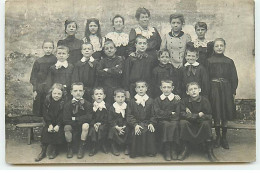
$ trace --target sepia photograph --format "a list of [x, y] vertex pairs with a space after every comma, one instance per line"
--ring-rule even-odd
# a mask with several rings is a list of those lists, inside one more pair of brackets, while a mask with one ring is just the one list
[[143, 164], [171, 165], [192, 164], [254, 163], [256, 159], [256, 95], [255, 48], [255, 0], [247, 0], [104, 0], [5, 0], [5, 46], [4, 50], [5, 80], [5, 162], [11, 165], [76, 165], [111, 164], [130, 165]]

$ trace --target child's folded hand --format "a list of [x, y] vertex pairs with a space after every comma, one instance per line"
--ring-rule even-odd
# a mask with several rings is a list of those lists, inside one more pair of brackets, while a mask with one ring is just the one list
[[199, 117], [201, 117], [205, 115], [203, 112], [199, 112]]
[[57, 125], [53, 128], [55, 132], [58, 132], [59, 130], [59, 126]]
[[52, 132], [53, 130], [53, 125], [51, 123], [48, 128], [48, 132]]
[[143, 129], [143, 127], [139, 125], [136, 125], [135, 128], [135, 135], [141, 135], [141, 129]]
[[75, 121], [75, 117], [72, 117], [72, 120]]
[[107, 72], [108, 70], [108, 68], [104, 68], [106, 69], [102, 69]]
[[191, 113], [191, 112], [189, 108], [186, 108], [186, 113]]
[[94, 126], [96, 132], [98, 132], [98, 129], [100, 125], [100, 123], [95, 123]]
[[150, 132], [154, 132], [155, 130], [154, 126], [151, 124], [150, 125], [149, 123], [148, 128]]
[[181, 97], [179, 95], [175, 95], [176, 100], [181, 100]]
[[33, 100], [36, 100], [37, 92], [35, 90], [33, 93]]

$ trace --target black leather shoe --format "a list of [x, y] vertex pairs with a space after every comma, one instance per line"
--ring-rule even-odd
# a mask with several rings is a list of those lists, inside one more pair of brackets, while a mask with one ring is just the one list
[[78, 152], [77, 157], [78, 159], [82, 159], [84, 157], [85, 151], [84, 145], [84, 141], [81, 141], [80, 143]]
[[116, 145], [113, 141], [111, 144], [111, 151], [113, 155], [118, 156], [121, 154], [119, 153]]
[[42, 145], [42, 149], [41, 152], [37, 157], [36, 159], [35, 157], [35, 162], [39, 162], [40, 161], [44, 158], [46, 157], [47, 145]]
[[73, 153], [72, 144], [70, 141], [68, 144], [67, 154], [67, 158], [72, 158], [73, 157]]

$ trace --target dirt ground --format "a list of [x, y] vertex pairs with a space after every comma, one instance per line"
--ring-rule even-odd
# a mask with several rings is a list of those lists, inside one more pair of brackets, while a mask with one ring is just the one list
[[[17, 129], [14, 125], [10, 124], [6, 124], [6, 162], [10, 164], [77, 164], [87, 164], [106, 163], [111, 164], [115, 163], [130, 164], [138, 164], [142, 163], [155, 164], [181, 164], [190, 162], [194, 163], [197, 162], [201, 162], [208, 163], [207, 155], [203, 150], [199, 149], [199, 146], [194, 146], [189, 157], [183, 161], [172, 161], [168, 162], [164, 160], [163, 156], [159, 153], [154, 157], [139, 157], [132, 159], [122, 153], [116, 157], [110, 153], [106, 154], [100, 151], [95, 156], [91, 157], [88, 156], [88, 149], [83, 159], [77, 159], [76, 153], [72, 159], [66, 159], [66, 149], [61, 147], [59, 155], [55, 159], [51, 160], [47, 158], [38, 163], [34, 162], [34, 158], [37, 156], [40, 151], [40, 129], [34, 129], [34, 140], [31, 145], [27, 145], [27, 141], [26, 136], [27, 134], [25, 129]], [[230, 129], [228, 132], [228, 138], [230, 146], [230, 149], [228, 150], [221, 148], [214, 149], [215, 154], [219, 161], [220, 162], [254, 162], [256, 158], [256, 130], [236, 129]]]

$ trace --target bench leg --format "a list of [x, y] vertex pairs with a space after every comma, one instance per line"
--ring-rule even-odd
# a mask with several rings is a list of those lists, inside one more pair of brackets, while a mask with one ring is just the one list
[[30, 145], [31, 143], [31, 141], [33, 137], [33, 128], [28, 128], [28, 135], [27, 144]]

